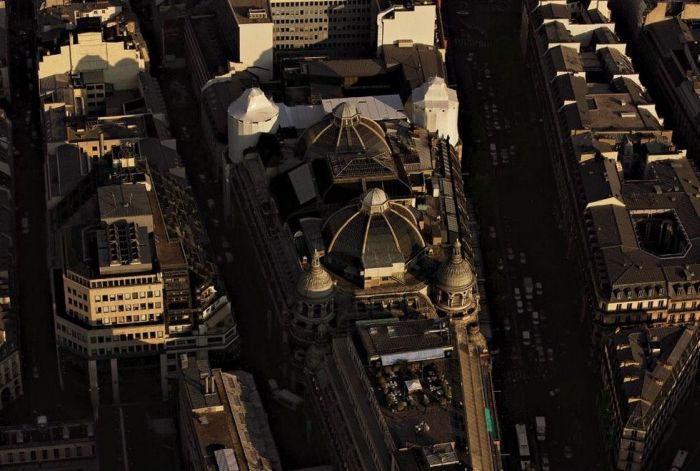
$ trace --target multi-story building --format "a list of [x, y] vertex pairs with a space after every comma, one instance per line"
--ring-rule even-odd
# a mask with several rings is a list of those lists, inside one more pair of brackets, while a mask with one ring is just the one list
[[698, 360], [700, 356], [700, 329], [696, 326], [670, 326], [652, 328], [616, 329], [605, 349], [603, 372], [606, 396], [612, 425], [611, 436], [614, 441], [611, 445], [615, 452], [615, 462], [617, 470], [636, 471], [646, 469], [650, 458], [662, 439], [667, 425], [677, 407], [692, 389], [697, 373]]
[[[201, 358], [210, 352], [228, 354], [234, 353], [238, 343], [238, 334], [228, 298], [214, 285], [215, 267], [207, 258], [207, 242], [203, 234], [188, 226], [196, 213], [186, 189], [178, 177], [170, 176], [176, 169], [168, 166], [168, 160], [157, 143], [145, 139], [139, 143], [139, 156], [114, 153], [116, 166], [109, 178], [112, 184], [98, 186], [95, 194], [84, 203], [62, 230], [63, 288], [58, 298], [55, 318], [57, 341], [64, 358], [87, 361], [93, 404], [100, 402], [97, 393], [98, 373], [108, 365], [112, 375], [112, 398], [119, 399], [118, 361], [160, 370], [163, 392], [167, 394], [167, 376], [175, 371], [177, 354], [198, 352]], [[185, 229], [188, 234], [178, 238], [173, 237], [174, 231]], [[98, 215], [94, 220], [89, 215], [93, 210]], [[144, 172], [149, 162], [153, 170]]]
[[241, 65], [235, 70], [247, 70], [259, 77], [261, 81], [266, 82], [272, 80], [273, 70], [273, 24], [267, 0], [258, 0], [254, 2], [247, 0], [217, 0], [216, 21], [234, 62]]
[[9, 69], [9, 41], [8, 30], [9, 21], [7, 12], [6, 1], [2, 0], [0, 3], [0, 97], [11, 101], [11, 87]]
[[525, 4], [523, 20], [523, 43], [540, 98], [546, 107], [544, 117], [563, 213], [573, 241], [579, 241], [580, 246], [573, 248], [581, 266], [590, 277], [590, 302], [599, 321], [609, 325], [640, 322], [663, 323], [686, 323], [700, 320], [700, 296], [695, 273], [700, 257], [692, 242], [699, 234], [694, 230], [700, 218], [700, 210], [695, 201], [699, 181], [685, 154], [671, 143], [673, 132], [663, 126], [663, 122], [625, 51], [626, 46], [614, 33], [615, 27], [603, 2], [592, 2], [589, 8], [557, 0]]
[[698, 94], [700, 87], [700, 61], [698, 57], [699, 50], [697, 42], [700, 37], [700, 29], [696, 26], [700, 18], [700, 5], [696, 5], [698, 15], [689, 20], [681, 17], [674, 17], [658, 21], [644, 26], [643, 31], [639, 37], [639, 55], [644, 65], [645, 75], [660, 94], [660, 103], [675, 131], [674, 138], [679, 144], [687, 147], [690, 158], [697, 160], [700, 155], [700, 124], [697, 117], [700, 112], [700, 98]]
[[615, 21], [622, 33], [629, 36], [632, 46], [636, 47], [636, 41], [644, 28], [648, 25], [671, 18], [676, 17], [686, 21], [690, 21], [700, 19], [700, 3], [696, 0], [672, 1], [646, 0], [610, 0], [608, 4], [615, 16]]
[[17, 296], [18, 290], [16, 272], [16, 251], [17, 247], [16, 226], [17, 222], [14, 195], [14, 152], [12, 142], [12, 125], [4, 111], [0, 109], [0, 408], [6, 407], [8, 403], [21, 395], [23, 390], [21, 366], [21, 359], [19, 349], [19, 327], [17, 315]]
[[219, 369], [211, 369], [206, 361], [189, 360], [185, 357], [182, 361], [178, 377], [178, 420], [181, 449], [185, 469], [193, 471], [210, 471], [244, 469], [267, 471], [282, 470], [281, 462], [268, 423], [268, 419], [255, 385], [253, 376], [245, 371], [224, 372]]
[[284, 57], [286, 52], [292, 51], [296, 54], [329, 54], [337, 57], [358, 56], [366, 55], [371, 50], [370, 37], [373, 26], [372, 7], [369, 0], [304, 0], [300, 1], [270, 0], [270, 9], [274, 26], [274, 45], [277, 57]]
[[409, 43], [433, 46], [436, 42], [437, 6], [433, 0], [408, 1], [376, 0], [373, 3], [373, 15], [376, 19], [376, 23], [373, 27], [373, 32], [376, 37], [376, 45], [377, 55], [381, 55], [382, 46]]
[[89, 17], [77, 18], [74, 29], [64, 28], [52, 42], [43, 42], [39, 55], [38, 72], [40, 80], [51, 76], [65, 74], [80, 80], [86, 92], [86, 98], [103, 98], [111, 92], [129, 89], [138, 89], [138, 73], [146, 70], [149, 62], [148, 53], [142, 38], [134, 32], [135, 26], [133, 21], [113, 21], [103, 24], [100, 17]]
[[[479, 296], [471, 254], [471, 233], [463, 188], [457, 175], [461, 175], [458, 152], [441, 136], [454, 132], [454, 123], [433, 119], [438, 105], [429, 97], [444, 96], [441, 113], [456, 119], [456, 98], [439, 79], [429, 81], [407, 108], [397, 95], [326, 100], [320, 105], [295, 107], [272, 103], [257, 89], [246, 91], [229, 109], [230, 192], [235, 203], [237, 222], [248, 225], [273, 299], [279, 304], [277, 323], [285, 328], [293, 365], [305, 368], [307, 398], [313, 400], [337, 464], [348, 469], [425, 469], [441, 461], [484, 469], [500, 469], [499, 438], [496, 423], [486, 420], [484, 410], [494, 411], [488, 350], [478, 328]], [[370, 382], [383, 374], [389, 375], [396, 389], [377, 395], [377, 385]], [[428, 129], [417, 126], [416, 121], [426, 122]], [[417, 445], [406, 450], [407, 440]]]
[[42, 469], [73, 471], [98, 471], [99, 467], [94, 422], [85, 421], [47, 422], [46, 416], [40, 416], [35, 425], [0, 426], [0, 466], [4, 469], [15, 471], [26, 471]]

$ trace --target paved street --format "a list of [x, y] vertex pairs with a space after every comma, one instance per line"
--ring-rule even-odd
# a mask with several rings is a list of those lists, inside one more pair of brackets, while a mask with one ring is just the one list
[[[22, 399], [6, 412], [7, 418], [31, 421], [38, 415], [45, 414], [52, 420], [58, 420], [70, 413], [73, 418], [90, 411], [81, 406], [83, 398], [80, 391], [72, 390], [60, 395], [47, 262], [46, 243], [46, 211], [44, 191], [43, 147], [40, 138], [39, 107], [34, 59], [33, 14], [31, 2], [10, 2], [10, 35], [12, 99], [10, 110], [14, 133], [14, 145], [18, 152], [15, 159], [15, 199], [17, 207], [17, 224], [26, 216], [28, 223], [28, 231], [25, 235], [18, 229], [19, 303], [23, 370], [25, 391]], [[33, 66], [28, 66], [28, 59]]]
[[[512, 470], [519, 466], [514, 424], [526, 423], [530, 433], [530, 449], [537, 462], [546, 454], [553, 470], [606, 470], [609, 464], [598, 415], [599, 377], [591, 359], [591, 328], [582, 306], [581, 274], [569, 259], [568, 241], [558, 219], [557, 197], [533, 88], [519, 50], [520, 2], [507, 0], [498, 2], [480, 2], [452, 1], [447, 4], [451, 51], [448, 67], [456, 77], [464, 110], [461, 124], [466, 143], [464, 155], [467, 189], [475, 201], [487, 271], [489, 296], [496, 325], [496, 344], [501, 350], [496, 356], [495, 380], [505, 443]], [[534, 418], [539, 414], [547, 419], [547, 441], [537, 442], [534, 435]], [[533, 278], [532, 296], [525, 293], [524, 277]], [[533, 286], [538, 282], [542, 284], [541, 295]]]

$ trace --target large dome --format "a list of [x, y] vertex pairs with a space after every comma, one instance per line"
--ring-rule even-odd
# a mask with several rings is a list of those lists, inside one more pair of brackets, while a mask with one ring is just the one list
[[442, 264], [438, 270], [436, 278], [438, 286], [449, 291], [460, 291], [469, 289], [474, 285], [475, 279], [473, 268], [469, 262], [462, 256], [461, 244], [458, 238], [454, 244], [450, 258]]
[[326, 159], [329, 165], [334, 180], [365, 178], [385, 178], [389, 176], [395, 176], [397, 172], [390, 147], [387, 142], [382, 127], [374, 121], [361, 115], [354, 105], [344, 101], [322, 120], [306, 130], [300, 140], [302, 146], [301, 150], [307, 160]]
[[334, 288], [334, 283], [329, 273], [321, 266], [319, 253], [315, 251], [311, 263], [311, 267], [303, 273], [297, 284], [297, 293], [304, 299], [320, 299], [325, 298], [333, 294]]
[[340, 266], [344, 269], [349, 268], [358, 272], [366, 269], [386, 267], [407, 263], [420, 253], [426, 245], [418, 228], [416, 217], [409, 207], [390, 201], [383, 189], [373, 188], [363, 194], [358, 203], [342, 208], [330, 216], [323, 225], [323, 232], [330, 263], [334, 266]]

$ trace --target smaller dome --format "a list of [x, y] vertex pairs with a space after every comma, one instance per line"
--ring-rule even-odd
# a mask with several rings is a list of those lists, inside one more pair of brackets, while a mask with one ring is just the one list
[[389, 209], [389, 199], [386, 193], [381, 188], [372, 188], [366, 192], [362, 200], [362, 210], [366, 215], [378, 214], [382, 214]]
[[297, 292], [302, 298], [309, 299], [320, 299], [325, 298], [333, 294], [334, 288], [334, 283], [330, 275], [321, 265], [318, 251], [314, 251], [310, 269], [304, 272], [297, 284]]
[[442, 264], [437, 273], [437, 282], [439, 286], [451, 290], [462, 290], [470, 288], [474, 284], [475, 278], [473, 270], [470, 263], [462, 257], [461, 244], [458, 238], [454, 243], [451, 256], [446, 262]]
[[353, 126], [360, 122], [360, 114], [355, 105], [351, 103], [347, 102], [343, 102], [335, 107], [332, 112], [336, 125], [341, 127], [348, 126]]

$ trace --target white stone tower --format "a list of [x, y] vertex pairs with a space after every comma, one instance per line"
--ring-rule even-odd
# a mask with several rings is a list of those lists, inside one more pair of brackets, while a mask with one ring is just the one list
[[436, 132], [442, 137], [448, 138], [453, 146], [457, 146], [459, 142], [458, 124], [459, 108], [459, 103], [456, 91], [449, 88], [441, 77], [433, 77], [421, 86], [413, 90], [411, 96], [405, 105], [405, 109], [410, 119], [418, 125], [432, 132]]
[[264, 92], [258, 88], [253, 87], [245, 90], [243, 94], [228, 107], [228, 134], [229, 156], [232, 163], [242, 163], [244, 150], [256, 146], [261, 133], [275, 132], [278, 126], [279, 116], [279, 108], [265, 96]]

